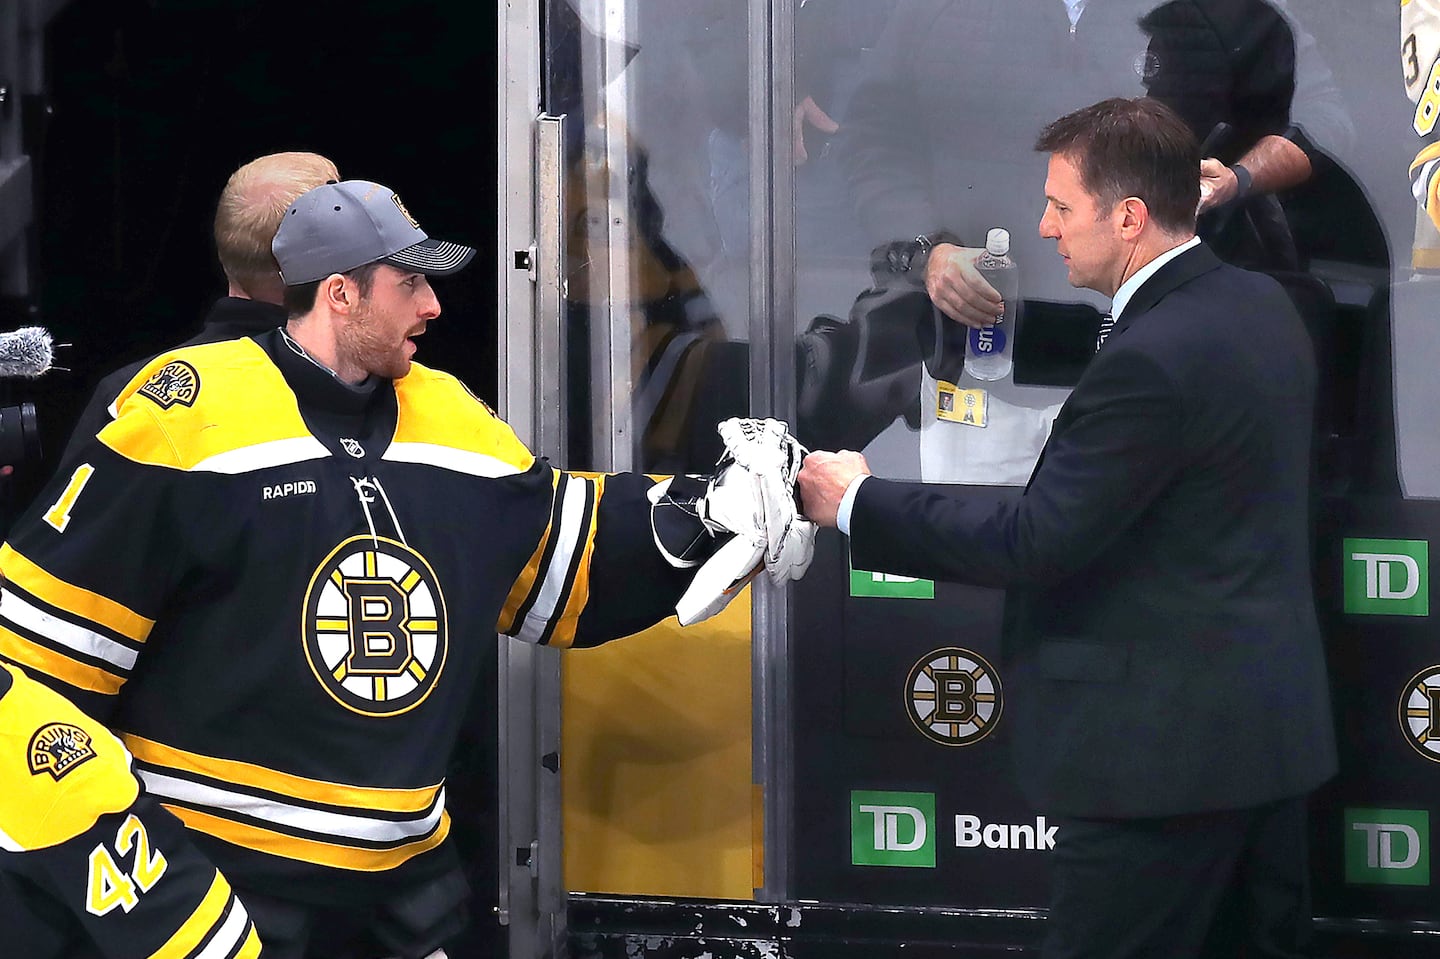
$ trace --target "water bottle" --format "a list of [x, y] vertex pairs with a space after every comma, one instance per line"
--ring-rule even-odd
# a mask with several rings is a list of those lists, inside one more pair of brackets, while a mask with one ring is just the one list
[[989, 231], [984, 252], [975, 261], [976, 269], [996, 290], [1004, 301], [1004, 311], [991, 326], [969, 329], [964, 370], [976, 379], [987, 381], [999, 380], [1011, 374], [1016, 310], [1018, 302], [1018, 268], [1009, 255], [1010, 236], [1006, 229], [996, 228]]

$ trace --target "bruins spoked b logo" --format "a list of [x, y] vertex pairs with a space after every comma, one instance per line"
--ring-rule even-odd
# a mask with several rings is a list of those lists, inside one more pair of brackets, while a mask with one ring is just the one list
[[303, 630], [306, 656], [317, 679], [332, 697], [352, 711], [375, 716], [391, 716], [413, 709], [430, 694], [444, 666], [448, 641], [445, 606], [438, 580], [426, 560], [404, 544], [386, 538], [361, 535], [345, 540], [325, 559], [312, 578], [305, 600]]
[[910, 670], [906, 683], [906, 706], [909, 717], [918, 730], [932, 741], [948, 746], [963, 746], [975, 743], [986, 737], [995, 727], [1003, 708], [1001, 683], [994, 668], [978, 653], [958, 647], [945, 647], [926, 653]]
[[1440, 665], [1433, 665], [1421, 670], [1408, 682], [1399, 699], [1399, 720], [1402, 732], [1411, 746], [1427, 759], [1440, 763]]

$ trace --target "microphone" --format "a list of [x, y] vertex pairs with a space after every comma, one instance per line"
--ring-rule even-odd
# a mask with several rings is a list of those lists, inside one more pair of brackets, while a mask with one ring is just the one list
[[24, 327], [8, 333], [0, 333], [0, 377], [37, 377], [49, 370], [52, 364], [54, 347], [51, 334], [41, 326]]

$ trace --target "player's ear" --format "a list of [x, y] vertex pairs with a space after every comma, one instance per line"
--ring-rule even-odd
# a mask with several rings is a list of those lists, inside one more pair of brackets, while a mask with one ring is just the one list
[[318, 304], [322, 302], [333, 312], [345, 314], [349, 312], [357, 301], [358, 287], [347, 277], [336, 272], [320, 281], [316, 298]]

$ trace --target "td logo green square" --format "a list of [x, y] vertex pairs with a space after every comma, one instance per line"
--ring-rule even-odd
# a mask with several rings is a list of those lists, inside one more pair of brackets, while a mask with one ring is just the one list
[[1354, 884], [1428, 886], [1430, 882], [1429, 857], [1428, 811], [1367, 808], [1346, 808], [1344, 815], [1345, 881]]
[[1343, 542], [1344, 564], [1344, 609], [1345, 613], [1417, 616], [1428, 616], [1429, 595], [1428, 572], [1428, 542], [1423, 540], [1401, 540], [1346, 538]]
[[850, 596], [855, 597], [878, 597], [887, 598], [934, 599], [935, 593], [935, 581], [896, 574], [859, 570], [850, 565]]
[[935, 799], [932, 793], [873, 791], [851, 791], [852, 847], [852, 865], [934, 868], [935, 864]]

